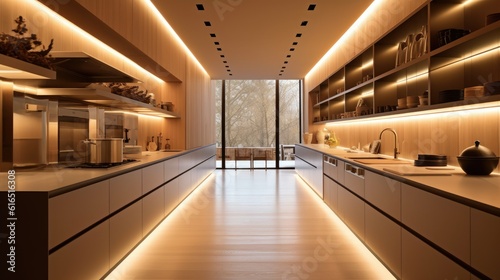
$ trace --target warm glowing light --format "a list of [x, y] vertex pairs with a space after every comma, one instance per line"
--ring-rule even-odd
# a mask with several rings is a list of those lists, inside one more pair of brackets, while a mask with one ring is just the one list
[[72, 29], [71, 31], [78, 34], [79, 36], [84, 38], [87, 43], [96, 45], [100, 49], [104, 51], [122, 61], [126, 64], [129, 64], [131, 68], [136, 69], [143, 73], [145, 75], [154, 79], [159, 82], [164, 82], [163, 80], [157, 77], [140, 66], [136, 63], [99, 40], [64, 18], [49, 8], [38, 1], [32, 0], [28, 0], [32, 5], [36, 6], [36, 10], [41, 10], [49, 15], [53, 19], [59, 22], [62, 26], [66, 26]]
[[361, 94], [362, 98], [363, 97], [373, 96], [374, 95], [374, 91], [372, 90], [368, 91], [366, 91]]
[[14, 91], [22, 93], [25, 93], [35, 95], [37, 91], [37, 88], [27, 86], [17, 85], [19, 84], [14, 84]]
[[364, 69], [368, 69], [372, 67], [373, 65], [373, 59], [363, 64], [362, 67]]
[[475, 50], [472, 55], [467, 56], [453, 61], [440, 66], [434, 69], [439, 69], [448, 66], [474, 58], [476, 58], [484, 56], [489, 55], [493, 52], [499, 51], [500, 50], [500, 46], [496, 45], [497, 46], [490, 46], [485, 49], [481, 50]]
[[397, 81], [398, 85], [400, 83], [404, 83], [415, 79], [421, 77], [425, 75], [426, 77], [428, 74], [427, 70], [426, 72], [421, 73], [408, 77], [401, 79]]
[[391, 121], [398, 122], [405, 122], [415, 120], [446, 118], [454, 114], [458, 116], [463, 116], [463, 114], [483, 114], [492, 112], [499, 113], [500, 111], [500, 101], [491, 102], [481, 103], [437, 109], [432, 109], [414, 112], [398, 114], [399, 115], [374, 116], [367, 119], [357, 119], [341, 121], [342, 122], [327, 123], [326, 126], [349, 126], [355, 124], [368, 124], [390, 119]]
[[354, 33], [359, 30], [359, 25], [365, 21], [369, 16], [377, 10], [379, 4], [385, 1], [378, 0], [374, 0], [372, 3], [345, 33], [341, 37], [327, 52], [313, 67], [306, 75], [305, 78], [307, 79], [320, 67], [325, 63], [326, 63], [329, 58], [341, 45], [345, 43], [346, 40]]
[[192, 53], [188, 48], [170, 25], [150, 0], [143, 0], [155, 15], [158, 21], [162, 23], [163, 25], [172, 36], [184, 50], [198, 66], [208, 77], [208, 74], [201, 64]]
[[369, 269], [377, 273], [379, 275], [374, 275], [374, 278], [379, 279], [396, 279], [387, 269], [367, 248], [355, 235], [327, 205], [300, 176], [296, 174], [296, 178], [299, 183], [313, 198], [317, 200], [317, 204], [320, 206], [321, 211], [328, 215], [330, 219], [333, 223], [336, 228], [339, 228], [339, 232], [341, 233], [342, 237], [346, 239], [348, 244], [352, 245], [360, 253], [360, 257], [367, 259], [367, 265], [371, 267]]

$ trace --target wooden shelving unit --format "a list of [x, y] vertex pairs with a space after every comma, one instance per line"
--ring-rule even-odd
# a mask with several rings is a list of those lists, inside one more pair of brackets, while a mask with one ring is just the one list
[[167, 118], [180, 118], [180, 116], [176, 113], [158, 108], [150, 104], [148, 104], [102, 90], [89, 88], [38, 88], [36, 94], [39, 96], [46, 96], [61, 99], [61, 98], [80, 101], [88, 104], [92, 104], [115, 108], [146, 115], [157, 116]]
[[[312, 112], [312, 123], [322, 123], [374, 116], [403, 113], [470, 104], [471, 100], [458, 100], [441, 104], [439, 96], [442, 91], [482, 85], [487, 82], [500, 81], [500, 21], [486, 25], [486, 15], [496, 12], [490, 8], [498, 6], [498, 0], [471, 1], [445, 0], [432, 0], [422, 6], [393, 29], [335, 72], [318, 86], [309, 92]], [[411, 108], [398, 108], [398, 100], [410, 96], [420, 96], [428, 93], [428, 105]], [[461, 29], [470, 30], [469, 34], [443, 45], [439, 40], [440, 30]], [[398, 60], [398, 52], [401, 42], [406, 42], [411, 35], [422, 38], [415, 50], [409, 52], [409, 56]], [[500, 96], [494, 95], [473, 99], [475, 103], [498, 101]], [[370, 108], [361, 115], [356, 112], [356, 107], [360, 99]]]

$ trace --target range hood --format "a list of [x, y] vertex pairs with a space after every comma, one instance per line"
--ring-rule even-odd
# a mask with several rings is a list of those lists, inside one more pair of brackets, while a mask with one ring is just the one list
[[139, 80], [83, 52], [52, 51], [50, 55], [52, 58], [52, 66], [56, 73], [56, 79], [34, 80], [17, 81], [20, 84], [39, 87], [48, 87], [52, 88], [59, 87], [70, 87], [72, 88], [85, 87], [92, 83], [109, 82], [114, 82], [135, 83], [140, 82]]

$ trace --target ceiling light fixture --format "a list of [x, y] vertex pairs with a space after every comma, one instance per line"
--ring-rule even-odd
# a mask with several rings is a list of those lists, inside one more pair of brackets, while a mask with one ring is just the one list
[[212, 33], [209, 35], [214, 38], [215, 36], [216, 38], [216, 34]]
[[202, 11], [204, 11], [204, 7], [203, 4], [196, 4], [196, 6], [197, 10]]
[[310, 11], [311, 11], [315, 10], [316, 6], [316, 4], [310, 4], [307, 10]]
[[294, 51], [296, 49], [294, 48], [290, 48], [290, 51]]
[[293, 42], [292, 45], [297, 45], [299, 43], [297, 42]]
[[222, 48], [217, 48], [217, 51], [222, 51]]
[[309, 21], [302, 21], [301, 24], [301, 26], [307, 26], [308, 22]]
[[205, 26], [211, 26], [211, 25], [210, 21], [204, 21]]
[[298, 37], [298, 38], [302, 36], [302, 33], [298, 33], [297, 32], [296, 37]]
[[215, 45], [220, 45], [220, 43], [218, 42], [214, 42]]

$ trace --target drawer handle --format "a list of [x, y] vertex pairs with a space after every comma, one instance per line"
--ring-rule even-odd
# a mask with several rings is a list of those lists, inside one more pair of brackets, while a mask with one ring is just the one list
[[336, 166], [337, 166], [337, 159], [336, 159], [332, 157], [324, 156], [324, 162], [331, 165]]
[[361, 168], [356, 167], [349, 164], [346, 164], [345, 167], [346, 171], [347, 171], [351, 173], [356, 176], [361, 178], [364, 179], [365, 170]]

